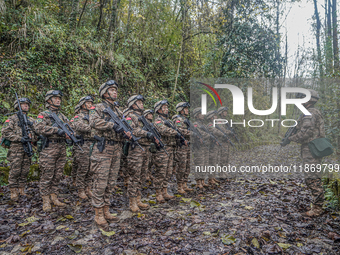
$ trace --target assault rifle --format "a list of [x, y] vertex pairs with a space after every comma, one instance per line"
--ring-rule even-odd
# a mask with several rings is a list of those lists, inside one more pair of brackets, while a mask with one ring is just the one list
[[143, 116], [145, 115], [142, 115], [137, 119], [142, 122], [144, 126], [143, 129], [144, 129], [148, 132], [152, 133], [155, 138], [159, 141], [159, 145], [156, 144], [157, 151], [158, 150], [163, 149], [169, 157], [169, 155], [167, 151], [166, 151], [164, 143], [161, 140], [161, 136], [157, 130], [153, 125], [153, 124], [146, 120], [147, 119]]
[[49, 114], [50, 119], [54, 122], [53, 127], [57, 127], [62, 130], [63, 130], [66, 135], [70, 138], [74, 145], [75, 143], [83, 153], [83, 150], [79, 144], [80, 142], [81, 141], [77, 139], [74, 134], [76, 133], [74, 131], [68, 123], [66, 123], [62, 122], [55, 112], [51, 112], [50, 116]]
[[124, 132], [124, 135], [127, 139], [128, 137], [125, 133], [126, 132], [131, 132], [131, 136], [132, 146], [133, 149], [136, 145], [139, 146], [144, 152], [144, 150], [140, 145], [138, 142], [138, 141], [140, 138], [135, 137], [132, 133], [133, 130], [131, 126], [127, 123], [126, 119], [120, 119], [114, 111], [109, 107], [106, 108], [102, 111], [110, 116], [110, 121], [114, 123], [114, 124], [118, 126], [114, 128], [115, 132], [118, 133]]
[[21, 127], [22, 133], [22, 142], [23, 140], [25, 141], [21, 143], [23, 144], [23, 148], [28, 157], [30, 157], [33, 155], [33, 151], [31, 142], [31, 138], [28, 136], [33, 133], [30, 127], [31, 126], [34, 124], [29, 121], [28, 120], [27, 115], [23, 113], [17, 93], [15, 93], [17, 101], [19, 112], [18, 110], [17, 114], [19, 121], [19, 126]]
[[171, 122], [167, 120], [162, 118], [163, 117], [159, 117], [164, 121], [164, 123], [167, 127], [171, 128], [177, 132], [177, 136], [180, 140], [180, 147], [182, 147], [185, 143], [186, 140], [189, 144], [189, 140], [188, 142], [184, 137], [182, 133], [175, 127], [171, 124]]

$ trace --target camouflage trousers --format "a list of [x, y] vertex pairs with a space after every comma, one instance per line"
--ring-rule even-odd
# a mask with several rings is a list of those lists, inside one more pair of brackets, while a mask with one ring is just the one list
[[178, 169], [177, 167], [176, 177], [177, 183], [181, 183], [188, 182], [188, 177], [190, 173], [190, 148], [189, 146], [185, 146], [183, 145], [182, 147], [178, 147], [175, 154], [175, 158], [177, 163]]
[[152, 159], [151, 159], [155, 166], [154, 187], [156, 189], [168, 188], [168, 182], [172, 174], [174, 155], [174, 147], [170, 146], [167, 146], [166, 149], [169, 155], [169, 156], [162, 150], [152, 154]]
[[146, 163], [142, 165], [141, 176], [142, 180], [146, 180], [148, 176], [151, 176], [151, 167], [153, 163], [152, 160], [152, 154], [149, 149], [151, 147], [149, 146], [142, 147], [145, 149], [146, 157]]
[[[74, 158], [72, 163], [72, 167], [71, 176], [73, 179], [76, 179], [77, 175], [77, 170], [79, 166], [78, 165], [78, 161], [74, 160], [76, 159]], [[75, 155], [75, 147], [74, 145], [73, 151], [73, 155]]]
[[65, 143], [54, 143], [50, 142], [48, 147], [43, 149], [40, 153], [40, 168], [41, 172], [40, 181], [40, 193], [43, 197], [54, 193], [57, 194], [58, 192], [58, 186], [61, 179], [63, 175], [65, 163], [66, 163], [66, 148]]
[[92, 205], [97, 208], [100, 208], [107, 205], [110, 205], [110, 197], [114, 189], [118, 174], [120, 166], [120, 160], [122, 152], [122, 148], [121, 143], [117, 143], [113, 145], [105, 144], [105, 148], [103, 152], [99, 152], [96, 144], [94, 145], [92, 154], [90, 159], [91, 161], [90, 167], [92, 172], [94, 176], [92, 192], [93, 194], [92, 201]]
[[90, 170], [90, 148], [93, 142], [89, 141], [85, 141], [83, 145], [82, 144], [82, 148], [84, 152], [81, 152], [79, 148], [77, 146], [74, 150], [74, 159], [73, 163], [77, 165], [78, 168], [76, 172], [76, 185], [79, 190], [84, 189], [86, 189], [87, 186], [92, 187], [92, 178], [93, 174]]
[[223, 166], [227, 166], [229, 162], [229, 143], [228, 145], [225, 141], [224, 143], [220, 143], [223, 145], [219, 147], [218, 160], [219, 165]]
[[196, 180], [204, 180], [207, 173], [203, 172], [196, 171], [196, 166], [199, 166], [200, 168], [201, 169], [208, 165], [207, 160], [208, 162], [209, 156], [209, 150], [206, 148], [198, 150], [193, 150], [191, 151], [192, 163], [192, 172], [194, 175]]
[[121, 156], [120, 163], [119, 175], [123, 177], [124, 178], [125, 178], [129, 177], [129, 174], [127, 170], [127, 156], [125, 156], [122, 152]]
[[127, 159], [127, 168], [130, 178], [127, 191], [128, 191], [128, 196], [131, 197], [135, 197], [140, 194], [141, 194], [141, 188], [143, 179], [141, 179], [146, 177], [142, 175], [142, 170], [143, 166], [147, 164], [148, 157], [147, 150], [146, 146], [142, 146], [144, 150], [143, 152], [141, 148], [137, 147], [136, 147], [132, 150], [130, 150]]
[[30, 159], [24, 151], [21, 143], [12, 143], [7, 155], [7, 158], [10, 163], [10, 169], [8, 181], [9, 183], [9, 188], [18, 188], [25, 187], [26, 185], [28, 173], [29, 173], [31, 160]]
[[[324, 191], [322, 185], [322, 172], [318, 173], [309, 171], [308, 173], [304, 171], [306, 185], [310, 191], [312, 195], [312, 200], [314, 205], [322, 206], [324, 201]], [[310, 170], [310, 165], [313, 164], [321, 164], [322, 160], [321, 158], [314, 158], [311, 153], [309, 149], [308, 144], [303, 144], [301, 147], [301, 155], [303, 163], [303, 167], [308, 167]]]

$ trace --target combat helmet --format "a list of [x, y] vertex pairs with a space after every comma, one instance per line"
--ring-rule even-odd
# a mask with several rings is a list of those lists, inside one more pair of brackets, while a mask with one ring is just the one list
[[193, 111], [193, 116], [196, 117], [197, 115], [197, 114], [201, 113], [201, 109], [199, 106], [197, 109], [196, 107]]
[[86, 96], [85, 96], [81, 98], [80, 99], [78, 105], [80, 108], [87, 102], [92, 102], [92, 103], [94, 102], [94, 98], [90, 95]]
[[226, 107], [222, 107], [218, 108], [217, 113], [218, 114], [220, 114], [224, 111], [228, 111], [228, 107], [224, 106]]
[[185, 107], [189, 108], [190, 106], [191, 105], [187, 102], [181, 102], [176, 105], [176, 110], [177, 112], [181, 112]]
[[[308, 102], [308, 103], [312, 103], [315, 104], [319, 99], [320, 98], [318, 94], [315, 90], [311, 89], [308, 89], [309, 92], [310, 90], [311, 96], [311, 97], [309, 101]], [[303, 98], [307, 96], [303, 93], [297, 93], [296, 98]]]
[[[62, 98], [63, 94], [60, 90], [51, 90], [47, 92], [45, 96], [45, 101], [46, 105], [45, 103], [46, 108], [47, 108], [52, 104], [48, 103], [48, 100], [52, 98], [53, 97], [58, 97]], [[52, 105], [55, 107], [59, 108], [61, 106]]]
[[168, 101], [166, 99], [162, 99], [164, 100], [159, 101], [154, 104], [154, 110], [157, 114], [158, 110], [160, 110], [163, 104], [164, 106], [165, 104], [169, 105]]
[[115, 87], [118, 91], [118, 85], [114, 80], [110, 80], [106, 82], [101, 85], [99, 89], [99, 94], [102, 99], [103, 97], [103, 96], [107, 91], [110, 87]]
[[[135, 104], [136, 101], [141, 100], [144, 102], [145, 100], [143, 96], [141, 95], [134, 95], [130, 97], [127, 102], [127, 107], [131, 109], [132, 109], [132, 105]], [[141, 111], [144, 109], [138, 109]]]
[[145, 118], [148, 114], [152, 114], [153, 116], [154, 112], [152, 109], [148, 109], [144, 111], [143, 114]]
[[[20, 104], [25, 103], [26, 103], [30, 106], [31, 105], [31, 101], [27, 98], [19, 98], [19, 100]], [[18, 104], [17, 100], [15, 100], [14, 105], [14, 109], [17, 110], [18, 108]]]
[[208, 112], [207, 111], [206, 118], [206, 119], [210, 119], [211, 118], [215, 115], [217, 115], [217, 111], [216, 110], [212, 110]]

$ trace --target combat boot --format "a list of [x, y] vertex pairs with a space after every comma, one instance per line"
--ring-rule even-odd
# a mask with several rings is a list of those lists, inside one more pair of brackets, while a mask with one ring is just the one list
[[11, 200], [16, 201], [18, 201], [18, 195], [19, 197], [18, 190], [17, 188], [10, 188], [11, 198]]
[[215, 178], [212, 178], [215, 183], [219, 184], [221, 182]]
[[51, 201], [52, 201], [54, 205], [61, 207], [65, 207], [66, 205], [66, 204], [59, 201], [56, 194], [54, 193], [50, 195], [51, 197]]
[[88, 197], [91, 198], [93, 197], [93, 194], [90, 188], [90, 186], [87, 186], [85, 192]]
[[86, 194], [84, 189], [79, 189], [78, 194], [78, 196], [82, 199], [88, 199], [87, 195]]
[[168, 195], [167, 188], [163, 188], [162, 191], [163, 198], [166, 200], [169, 200], [174, 198], [174, 196], [171, 196], [169, 193]]
[[137, 204], [136, 199], [138, 198], [134, 197], [130, 197], [129, 199], [130, 209], [133, 213], [140, 212], [140, 209]]
[[200, 180], [196, 180], [197, 184], [197, 187], [200, 189], [204, 189], [203, 184], [202, 185], [203, 180], [199, 179]]
[[129, 181], [129, 177], [124, 177], [124, 186], [126, 186], [127, 188]]
[[73, 177], [72, 180], [72, 184], [75, 188], [76, 186], [76, 177]]
[[51, 211], [51, 203], [49, 195], [45, 196], [42, 196], [43, 202], [43, 211], [47, 212]]
[[104, 216], [106, 220], [112, 223], [113, 222], [118, 222], [119, 220], [119, 218], [114, 216], [114, 215], [110, 213], [109, 208], [109, 206], [107, 205], [105, 206], [104, 206], [103, 210]]
[[189, 192], [194, 190], [188, 187], [186, 181], [185, 183], [184, 181], [183, 186], [184, 191], [189, 191]]
[[209, 185], [205, 183], [204, 179], [201, 180], [203, 187], [209, 187]]
[[25, 192], [25, 187], [19, 187], [19, 194], [23, 196], [27, 196], [27, 194]]
[[147, 204], [142, 202], [141, 199], [141, 195], [138, 195], [136, 199], [137, 199], [136, 202], [137, 200], [137, 205], [141, 210], [145, 210], [149, 209], [150, 206]]
[[162, 194], [161, 189], [156, 189], [156, 199], [158, 203], [164, 203], [165, 201]]
[[324, 213], [324, 209], [323, 211], [322, 206], [314, 205], [313, 203], [312, 208], [312, 209], [306, 212], [305, 215], [311, 217], [315, 217], [319, 216]]
[[183, 188], [183, 183], [178, 183], [178, 187], [177, 190], [178, 188], [178, 193], [182, 194], [186, 194], [185, 190]]
[[99, 208], [95, 208], [95, 217], [94, 219], [98, 227], [103, 229], [103, 230], [107, 231], [109, 228], [108, 222], [106, 220], [104, 216], [103, 207]]

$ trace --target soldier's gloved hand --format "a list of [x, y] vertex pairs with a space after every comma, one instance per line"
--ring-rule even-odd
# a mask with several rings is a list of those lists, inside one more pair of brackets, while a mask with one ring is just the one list
[[31, 126], [33, 126], [33, 122], [29, 121], [28, 120], [28, 125]]
[[60, 136], [65, 136], [65, 132], [61, 129], [58, 129], [57, 134]]
[[146, 134], [148, 140], [154, 140], [154, 136], [151, 132], [147, 132], [147, 136]]
[[281, 140], [283, 141], [279, 144], [284, 147], [285, 146], [289, 144], [290, 142], [291, 141], [287, 138], [286, 140], [285, 138]]
[[181, 139], [181, 136], [178, 132], [175, 137], [177, 139]]
[[104, 120], [108, 122], [112, 119], [110, 117], [106, 117]]
[[120, 133], [123, 132], [123, 128], [116, 124], [114, 124], [113, 128], [116, 133]]
[[26, 143], [30, 141], [30, 138], [28, 137], [22, 137], [21, 139], [21, 143]]

